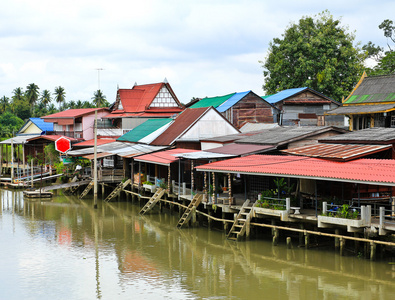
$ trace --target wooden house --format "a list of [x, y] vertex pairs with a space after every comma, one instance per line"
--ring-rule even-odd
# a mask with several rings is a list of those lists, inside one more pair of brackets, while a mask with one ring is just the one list
[[365, 72], [358, 83], [348, 97], [343, 102], [343, 106], [326, 112], [325, 115], [330, 116], [347, 116], [350, 118], [349, 125], [349, 130], [358, 130], [375, 127], [395, 127], [395, 74], [389, 75], [367, 77]]
[[270, 103], [279, 109], [280, 113], [278, 118], [279, 124], [287, 126], [292, 125], [307, 126], [344, 126], [344, 116], [325, 116], [325, 112], [331, 110], [340, 106], [340, 103], [314, 90], [307, 87], [303, 87], [301, 88], [296, 88], [284, 90], [277, 93], [266, 98], [266, 101]]
[[278, 109], [250, 90], [245, 92], [233, 93], [221, 96], [204, 98], [189, 107], [194, 108], [209, 107], [211, 106], [215, 108], [231, 123], [236, 127], [239, 128], [246, 123], [277, 123]]

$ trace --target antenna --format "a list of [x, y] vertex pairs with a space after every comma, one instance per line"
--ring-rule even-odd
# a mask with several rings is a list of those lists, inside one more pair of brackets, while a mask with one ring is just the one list
[[100, 71], [105, 70], [102, 68], [96, 68], [96, 69], [98, 72], [98, 90], [100, 90]]

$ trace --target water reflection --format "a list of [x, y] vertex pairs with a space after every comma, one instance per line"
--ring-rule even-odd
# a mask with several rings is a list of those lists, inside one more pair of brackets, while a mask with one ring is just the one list
[[[36, 202], [24, 201], [21, 193], [1, 190], [0, 241], [7, 244], [0, 259], [3, 271], [0, 277], [0, 299], [18, 299], [28, 296], [33, 299], [47, 298], [66, 299], [128, 299], [132, 296], [138, 299], [164, 299], [168, 298], [187, 299], [203, 298], [248, 299], [266, 298], [271, 299], [330, 299], [334, 298], [367, 299], [371, 298], [392, 299], [395, 292], [395, 265], [340, 256], [333, 252], [306, 250], [299, 248], [287, 249], [281, 245], [275, 247], [268, 241], [233, 242], [226, 240], [223, 233], [201, 228], [176, 230], [177, 216], [171, 216], [167, 213], [138, 216], [139, 206], [128, 203], [99, 203], [98, 209], [94, 210], [91, 199], [81, 201], [71, 196], [57, 196], [50, 202]], [[11, 288], [17, 293], [6, 293]], [[9, 286], [3, 284], [8, 281]], [[13, 282], [9, 280], [10, 274]]]

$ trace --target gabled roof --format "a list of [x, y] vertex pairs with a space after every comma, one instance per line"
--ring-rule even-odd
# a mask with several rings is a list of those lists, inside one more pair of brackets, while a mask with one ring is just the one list
[[232, 93], [227, 95], [212, 97], [207, 97], [202, 99], [196, 103], [189, 107], [192, 108], [206, 108], [211, 106], [215, 108], [222, 104], [234, 95], [237, 93]]
[[108, 108], [84, 108], [80, 109], [70, 109], [56, 113], [42, 117], [40, 118], [45, 119], [51, 119], [70, 118], [75, 118], [80, 117], [84, 115], [90, 114], [96, 111], [104, 110], [108, 110]]
[[201, 118], [211, 107], [207, 108], [204, 107], [200, 108], [189, 108], [182, 112], [168, 128], [157, 138], [152, 142], [151, 141], [151, 145], [170, 145], [183, 133]]
[[363, 75], [360, 81], [343, 103], [344, 105], [348, 105], [372, 103], [395, 103], [395, 74], [390, 75], [374, 76], [367, 77]]
[[62, 137], [67, 139], [71, 141], [71, 142], [75, 142], [78, 141], [77, 139], [61, 135], [42, 135], [28, 139], [27, 142], [33, 141], [38, 139], [42, 139], [51, 141], [55, 141], [60, 138]]
[[215, 171], [225, 173], [235, 173], [253, 175], [258, 175], [279, 177], [302, 178], [359, 183], [375, 184], [389, 186], [395, 186], [395, 160], [387, 159], [388, 160], [370, 159], [359, 159], [347, 162], [338, 162], [306, 157], [270, 155], [251, 155], [249, 156], [235, 158], [203, 165], [196, 167], [197, 171]]
[[301, 140], [305, 138], [332, 131], [340, 133], [344, 133], [348, 131], [340, 128], [328, 126], [300, 126], [302, 127], [294, 126], [282, 126], [269, 129], [263, 130], [259, 133], [242, 139], [237, 140], [236, 143], [258, 144], [273, 145], [281, 145], [296, 141]]
[[[182, 111], [182, 105], [178, 100], [171, 87], [169, 83], [163, 82], [159, 83], [140, 85], [136, 85], [131, 89], [118, 89], [117, 94], [117, 99], [112, 114], [123, 113], [141, 113], [149, 111], [156, 112], [164, 112], [168, 111], [171, 113], [176, 113]], [[150, 106], [163, 88], [167, 88], [166, 89], [170, 94], [172, 98], [171, 103], [175, 102], [177, 105], [170, 106], [156, 107], [150, 108]], [[175, 107], [177, 109], [175, 112]]]
[[163, 118], [159, 119], [150, 119], [141, 124], [125, 134], [118, 138], [117, 141], [136, 142], [137, 142], [155, 131], [173, 121], [173, 119], [167, 118]]
[[[88, 140], [74, 144], [73, 147], [90, 147], [94, 146], [94, 139], [90, 139], [92, 140]], [[117, 140], [113, 139], [102, 139], [98, 138], [97, 141], [97, 146], [115, 142]]]
[[281, 91], [275, 94], [270, 96], [265, 99], [268, 103], [273, 104], [277, 103], [281, 101], [286, 101], [286, 100], [303, 92], [308, 91], [321, 97], [322, 97], [322, 100], [306, 99], [302, 99], [292, 100], [292, 102], [299, 102], [311, 104], [325, 103], [329, 103], [331, 102], [339, 105], [341, 104], [319, 92], [307, 87], [302, 87], [300, 88], [294, 88]]

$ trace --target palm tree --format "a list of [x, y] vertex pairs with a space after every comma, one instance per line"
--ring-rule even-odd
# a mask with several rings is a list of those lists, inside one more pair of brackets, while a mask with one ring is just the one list
[[22, 100], [23, 96], [23, 91], [21, 87], [17, 87], [19, 88], [15, 88], [13, 91], [13, 95], [14, 94], [12, 97], [13, 101], [20, 100]]
[[59, 102], [59, 111], [61, 108], [61, 104], [65, 102], [65, 93], [66, 95], [64, 88], [60, 86], [59, 86], [55, 88], [55, 94], [54, 92], [55, 98], [55, 100], [58, 104]]
[[68, 102], [68, 107], [71, 109], [75, 109], [76, 107], [76, 102], [73, 100], [72, 100]]
[[39, 88], [36, 84], [32, 83], [25, 88], [27, 89], [25, 93], [26, 97], [28, 101], [31, 106], [31, 109], [33, 109], [33, 107], [37, 101], [39, 97]]
[[6, 112], [7, 107], [9, 103], [9, 98], [5, 96], [4, 96], [0, 99], [1, 107], [3, 113]]
[[44, 108], [47, 108], [47, 106], [51, 101], [52, 100], [50, 91], [46, 89], [42, 91], [41, 98], [41, 103], [43, 104]]
[[80, 100], [79, 99], [76, 103], [76, 108], [83, 108], [83, 102]]
[[94, 97], [92, 97], [93, 102], [96, 106], [97, 107], [102, 107], [103, 105], [106, 101], [106, 96], [102, 94], [102, 91], [100, 89], [95, 92], [94, 93]]

